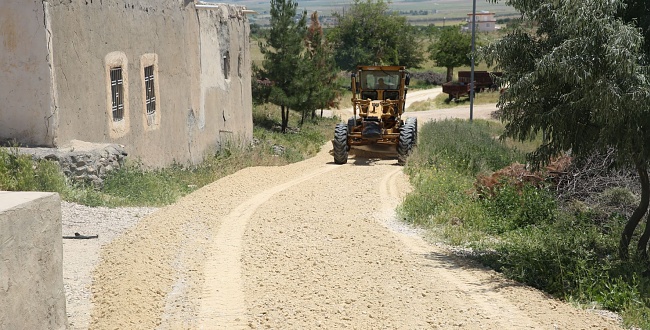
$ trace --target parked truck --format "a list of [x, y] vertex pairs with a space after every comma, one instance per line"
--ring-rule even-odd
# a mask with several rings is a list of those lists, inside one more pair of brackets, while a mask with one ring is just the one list
[[[458, 71], [458, 82], [448, 82], [443, 84], [442, 87], [443, 93], [448, 94], [448, 101], [454, 100], [458, 100], [462, 97], [469, 96], [471, 89], [471, 71]], [[493, 91], [497, 89], [497, 85], [494, 79], [496, 77], [501, 76], [502, 72], [474, 71], [474, 91], [478, 93], [487, 90]]]

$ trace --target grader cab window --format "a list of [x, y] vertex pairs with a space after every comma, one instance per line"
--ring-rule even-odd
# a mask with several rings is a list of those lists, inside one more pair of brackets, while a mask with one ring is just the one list
[[399, 84], [399, 79], [400, 75], [399, 72], [384, 72], [380, 71], [374, 72], [362, 72], [360, 76], [361, 83], [362, 89], [373, 89], [377, 90], [396, 89]]

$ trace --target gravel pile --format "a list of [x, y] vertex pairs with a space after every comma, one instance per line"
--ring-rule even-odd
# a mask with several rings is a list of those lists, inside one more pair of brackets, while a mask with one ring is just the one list
[[66, 307], [70, 329], [88, 329], [92, 305], [90, 288], [92, 281], [92, 273], [100, 258], [100, 250], [102, 246], [110, 242], [128, 229], [137, 224], [139, 220], [157, 210], [157, 208], [145, 207], [112, 208], [100, 207], [89, 207], [63, 201], [61, 205], [62, 219], [62, 230], [63, 236], [75, 236], [75, 232], [85, 236], [99, 235], [97, 239], [63, 239], [63, 275], [66, 294]]

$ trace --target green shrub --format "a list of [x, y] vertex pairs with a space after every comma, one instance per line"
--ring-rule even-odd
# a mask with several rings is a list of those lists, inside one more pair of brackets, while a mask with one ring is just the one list
[[646, 301], [642, 304], [632, 303], [628, 304], [625, 308], [621, 313], [623, 318], [623, 322], [626, 327], [635, 327], [646, 330], [650, 328], [650, 308], [647, 306], [650, 306], [650, 302]]
[[17, 148], [5, 149], [0, 149], [0, 190], [15, 191], [38, 191], [61, 192], [66, 188], [65, 178], [56, 162], [44, 160], [38, 161], [34, 161], [31, 156], [19, 154]]
[[[472, 186], [472, 181], [466, 177], [452, 170], [430, 171], [422, 171], [410, 178], [414, 186], [414, 192], [407, 196], [400, 207], [401, 212], [410, 222], [421, 225], [431, 225], [435, 223], [434, 219], [441, 214], [454, 217], [463, 218], [461, 214], [450, 214], [450, 211], [457, 205], [463, 205], [471, 201], [471, 196], [466, 193]], [[444, 221], [448, 220], [443, 218]]]
[[473, 176], [481, 172], [492, 171], [505, 167], [516, 161], [523, 162], [525, 158], [522, 153], [512, 149], [497, 139], [491, 131], [491, 127], [499, 124], [481, 120], [475, 120], [471, 122], [460, 120], [443, 120], [424, 124], [419, 135], [419, 144], [412, 158], [420, 166], [427, 166], [440, 164], [446, 166], [451, 166], [468, 175]]
[[119, 200], [121, 205], [139, 205], [160, 206], [170, 204], [177, 200], [179, 197], [192, 191], [181, 179], [179, 175], [172, 173], [183, 171], [181, 167], [175, 166], [171, 169], [167, 169], [147, 171], [143, 170], [137, 165], [127, 165], [116, 171], [111, 172], [105, 180], [103, 192]]
[[50, 192], [55, 192], [64, 193], [68, 189], [65, 176], [61, 170], [58, 162], [46, 160], [42, 160], [35, 163], [35, 179], [38, 184], [36, 190]]
[[617, 207], [627, 207], [635, 205], [637, 203], [636, 199], [630, 190], [620, 187], [612, 187], [614, 188], [605, 189], [600, 195], [601, 202], [604, 206]]
[[528, 185], [520, 187], [505, 184], [495, 187], [493, 195], [478, 200], [473, 185], [477, 174], [494, 171], [515, 162], [523, 162], [524, 155], [507, 143], [497, 142], [499, 124], [477, 121], [472, 123], [448, 120], [422, 125], [418, 147], [409, 159], [405, 171], [410, 177], [413, 188], [398, 211], [405, 220], [431, 229], [431, 233], [439, 236], [452, 244], [472, 249], [476, 259], [515, 280], [535, 287], [555, 296], [580, 303], [620, 312], [627, 324], [650, 330], [650, 278], [640, 275], [648, 266], [642, 261], [621, 261], [616, 258], [620, 235], [627, 217], [617, 212], [637, 203], [637, 198], [625, 189], [617, 188], [607, 189], [596, 197], [598, 206], [577, 201], [560, 203], [552, 191]]
[[508, 277], [538, 288], [556, 296], [587, 304], [594, 305], [614, 311], [624, 311], [631, 302], [638, 306], [644, 306], [650, 287], [647, 279], [642, 278], [638, 275], [643, 271], [643, 262], [620, 262], [615, 258], [618, 245], [618, 238], [626, 220], [618, 216], [610, 218], [607, 229], [589, 220], [588, 213], [570, 214], [557, 211], [553, 218], [502, 233], [498, 239], [487, 245], [483, 242], [472, 245], [478, 248], [493, 250], [493, 254], [481, 254], [479, 258], [486, 264], [502, 272]]
[[28, 191], [35, 190], [37, 185], [34, 174], [35, 170], [35, 165], [30, 157], [25, 155], [19, 155], [16, 148], [9, 151], [4, 150], [0, 151], [0, 177], [1, 181], [0, 189], [4, 190], [15, 191], [21, 190]]
[[[476, 121], [472, 123], [460, 120], [445, 120], [425, 124], [419, 132], [420, 139], [418, 147], [410, 157], [405, 172], [410, 175], [414, 190], [404, 201], [400, 209], [401, 214], [408, 221], [421, 225], [442, 224], [452, 219], [456, 225], [460, 224], [471, 230], [482, 230], [497, 222], [489, 217], [486, 211], [476, 199], [473, 189], [476, 174], [501, 168], [517, 160], [523, 160], [523, 154], [513, 150], [494, 138], [493, 126], [499, 126], [495, 123], [484, 121]], [[524, 215], [537, 210], [523, 210]], [[454, 229], [455, 236], [460, 233]]]
[[482, 204], [491, 217], [491, 221], [489, 229], [497, 233], [503, 233], [512, 230], [536, 224], [553, 222], [556, 218], [557, 210], [556, 202], [554, 198], [549, 192], [542, 188], [538, 188], [528, 184], [524, 185], [522, 189], [509, 184], [504, 184], [495, 187], [493, 195], [489, 195], [484, 199], [482, 199]]

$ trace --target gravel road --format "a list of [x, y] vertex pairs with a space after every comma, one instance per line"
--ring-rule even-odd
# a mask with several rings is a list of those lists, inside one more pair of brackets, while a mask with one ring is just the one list
[[143, 217], [154, 212], [157, 208], [108, 208], [100, 207], [94, 208], [67, 202], [62, 202], [61, 208], [62, 214], [62, 230], [64, 236], [72, 236], [76, 233], [89, 236], [98, 235], [98, 239], [63, 239], [63, 270], [67, 304], [66, 309], [68, 316], [69, 328], [73, 330], [88, 329], [92, 304], [90, 299], [91, 295], [92, 273], [99, 261], [101, 247], [110, 242], [134, 225]]
[[[430, 89], [409, 91], [406, 102], [406, 110], [405, 117], [417, 117], [420, 125], [425, 122], [431, 120], [436, 120], [452, 118], [470, 119], [470, 106], [468, 105], [444, 109], [433, 109], [425, 111], [412, 112], [408, 112], [409, 106], [416, 102], [432, 100], [443, 91], [441, 87], [437, 87]], [[492, 114], [496, 109], [496, 104], [482, 104], [480, 105], [475, 105], [472, 111], [472, 119], [490, 119]], [[353, 115], [351, 109], [346, 108], [342, 109], [328, 110], [324, 111], [326, 115], [336, 115], [345, 120]]]
[[245, 169], [215, 182], [164, 208], [94, 209], [63, 203], [64, 233], [100, 234], [97, 240], [64, 240], [64, 279], [68, 301], [68, 312], [72, 329], [490, 329], [619, 329], [618, 321], [552, 299], [538, 291], [502, 278], [499, 274], [452, 255], [445, 250], [422, 239], [422, 233], [395, 220], [395, 208], [411, 188], [396, 159], [352, 157], [346, 165], [333, 165], [328, 143], [317, 156], [302, 162], [280, 167], [258, 167]]

